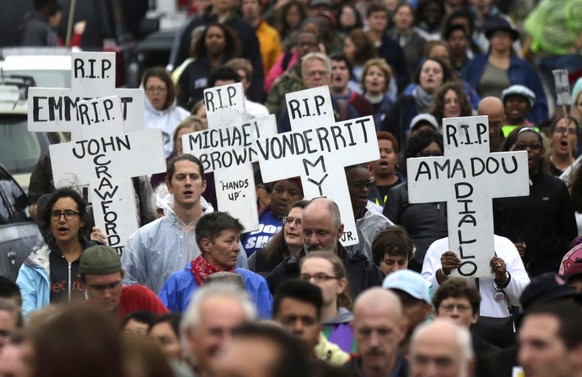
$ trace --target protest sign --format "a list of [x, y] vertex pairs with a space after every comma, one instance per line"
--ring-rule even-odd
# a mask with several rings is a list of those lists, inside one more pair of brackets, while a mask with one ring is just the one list
[[76, 118], [79, 122], [78, 129], [78, 139], [68, 143], [50, 145], [51, 160], [55, 187], [63, 187], [88, 185], [91, 193], [95, 223], [107, 236], [108, 244], [121, 254], [126, 240], [139, 228], [134, 192], [131, 177], [163, 172], [166, 168], [161, 131], [157, 129], [150, 129], [125, 133], [123, 127], [122, 104], [119, 97], [113, 96], [78, 102], [76, 106]]
[[[71, 140], [78, 140], [79, 122], [76, 109], [80, 101], [101, 97], [118, 95], [121, 101], [123, 117], [126, 131], [142, 130], [144, 126], [144, 91], [140, 89], [115, 89], [116, 64], [115, 53], [111, 52], [78, 52], [71, 55], [72, 62], [71, 69], [71, 88], [42, 88], [30, 87], [28, 95], [28, 130], [34, 132], [71, 132]], [[102, 124], [94, 124], [99, 127]]]
[[256, 162], [256, 154], [252, 146], [253, 141], [264, 136], [276, 134], [277, 130], [274, 114], [263, 118], [246, 120], [244, 104], [245, 99], [242, 84], [238, 83], [206, 89], [204, 93], [209, 129], [182, 136], [184, 153], [189, 153], [198, 157], [201, 161], [205, 172], [214, 172], [218, 209], [227, 212], [242, 223], [246, 232], [255, 231], [259, 226], [256, 192], [252, 162]]
[[306, 199], [324, 196], [336, 202], [339, 208], [344, 230], [341, 241], [344, 246], [358, 244], [358, 235], [344, 169], [344, 167], [379, 159], [379, 152], [374, 121], [371, 116], [336, 123], [328, 86], [314, 88], [287, 94], [286, 99], [292, 131], [272, 136], [264, 137], [256, 141], [256, 148], [263, 178], [267, 183], [300, 175], [304, 193]]
[[421, 203], [446, 201], [449, 242], [449, 250], [454, 251], [461, 260], [461, 266], [452, 272], [454, 276], [471, 277], [484, 277], [491, 276], [490, 261], [494, 255], [492, 198], [522, 196], [529, 195], [528, 159], [526, 151], [489, 153], [489, 142], [488, 119], [485, 115], [472, 117], [448, 118], [443, 119], [444, 148], [444, 157], [411, 158], [407, 160], [409, 199], [411, 203]]

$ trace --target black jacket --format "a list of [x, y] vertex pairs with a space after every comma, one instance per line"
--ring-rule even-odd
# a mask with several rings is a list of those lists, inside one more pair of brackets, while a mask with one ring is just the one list
[[[230, 17], [225, 23], [234, 30], [239, 40], [241, 47], [242, 57], [250, 60], [253, 70], [253, 74], [248, 95], [249, 99], [258, 102], [262, 103], [264, 95], [263, 87], [264, 81], [264, 75], [259, 42], [254, 29], [250, 24], [243, 20], [238, 12], [233, 10]], [[218, 20], [216, 16], [212, 14], [212, 6], [208, 6], [203, 16], [193, 16], [187, 23], [177, 34], [173, 43], [170, 59], [170, 64], [176, 67], [189, 57], [189, 53], [191, 42], [191, 35], [193, 30], [199, 27], [207, 25]]]
[[[368, 260], [366, 256], [357, 251], [354, 255], [349, 255], [346, 249], [338, 242], [338, 255], [343, 262], [347, 272], [350, 291], [353, 298], [366, 289], [375, 286], [380, 286], [385, 276], [379, 268]], [[289, 279], [298, 278], [300, 273], [299, 266], [299, 260], [307, 254], [303, 250], [294, 257], [286, 257], [267, 277], [267, 281], [272, 294], [276, 293], [277, 289], [284, 281]]]
[[536, 276], [544, 272], [558, 272], [563, 255], [568, 251], [570, 242], [576, 238], [578, 234], [574, 212], [567, 188], [560, 179], [546, 174], [541, 174], [531, 178], [529, 196], [514, 197], [494, 199], [493, 204], [495, 234], [506, 237], [515, 243], [526, 242], [526, 254], [523, 262], [530, 277]]

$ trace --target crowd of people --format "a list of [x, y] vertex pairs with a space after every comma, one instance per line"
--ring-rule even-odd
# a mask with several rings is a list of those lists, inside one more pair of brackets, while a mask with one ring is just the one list
[[[29, 253], [15, 282], [0, 278], [0, 376], [198, 376], [202, 377], [299, 376], [511, 376], [518, 367], [528, 376], [579, 376], [582, 370], [582, 256], [576, 257], [582, 237], [582, 169], [578, 139], [582, 110], [582, 73], [582, 24], [578, 18], [581, 0], [542, 0], [529, 5], [520, 1], [464, 0], [355, 1], [303, 0], [258, 1], [195, 0], [195, 13], [176, 34], [168, 66], [148, 68], [141, 79], [145, 97], [144, 127], [162, 130], [168, 173], [133, 178], [140, 227], [126, 242], [122, 256], [109, 246], [102, 229], [94, 226], [90, 207], [73, 188], [53, 188], [49, 156], [42, 156], [30, 179], [30, 208], [47, 244]], [[375, 123], [380, 159], [344, 168], [359, 243], [345, 247], [340, 241], [345, 230], [338, 204], [328, 198], [305, 198], [300, 176], [264, 183], [258, 165], [254, 168], [260, 228], [249, 232], [217, 202], [215, 180], [196, 156], [183, 151], [181, 136], [209, 128], [203, 96], [204, 89], [241, 82], [244, 89], [246, 116], [250, 119], [275, 113], [279, 133], [292, 130], [284, 94], [328, 85], [336, 122], [371, 115]], [[406, 163], [408, 158], [444, 156], [445, 148], [441, 131], [446, 118], [479, 115], [488, 117], [490, 152], [527, 151], [529, 196], [493, 199], [494, 247], [488, 278], [454, 278], [461, 261], [458, 251], [449, 249], [446, 203], [410, 203]], [[55, 13], [54, 0], [36, 0], [37, 11], [24, 40], [43, 41], [36, 33], [47, 33], [51, 44], [56, 35], [43, 20]], [[568, 69], [572, 80], [571, 104], [556, 105], [552, 68]]]

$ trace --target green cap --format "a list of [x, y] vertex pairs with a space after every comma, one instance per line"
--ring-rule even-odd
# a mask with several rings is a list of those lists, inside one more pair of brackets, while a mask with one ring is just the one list
[[101, 245], [88, 248], [84, 251], [80, 259], [80, 264], [78, 273], [81, 275], [107, 275], [122, 271], [122, 267], [119, 255], [115, 249], [105, 245]]

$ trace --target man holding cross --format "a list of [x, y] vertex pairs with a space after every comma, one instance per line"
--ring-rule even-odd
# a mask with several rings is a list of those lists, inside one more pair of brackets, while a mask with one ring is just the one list
[[[168, 166], [167, 184], [168, 190], [174, 199], [173, 207], [169, 206], [165, 210], [165, 216], [139, 229], [128, 239], [125, 250], [122, 256], [122, 262], [125, 270], [124, 285], [143, 284], [158, 294], [167, 280], [173, 273], [183, 269], [185, 265], [201, 254], [196, 242], [194, 228], [199, 217], [214, 210], [201, 196], [206, 188], [206, 183], [203, 166], [199, 159], [189, 154], [183, 154], [172, 161]], [[239, 253], [238, 266], [246, 266], [246, 253]]]

